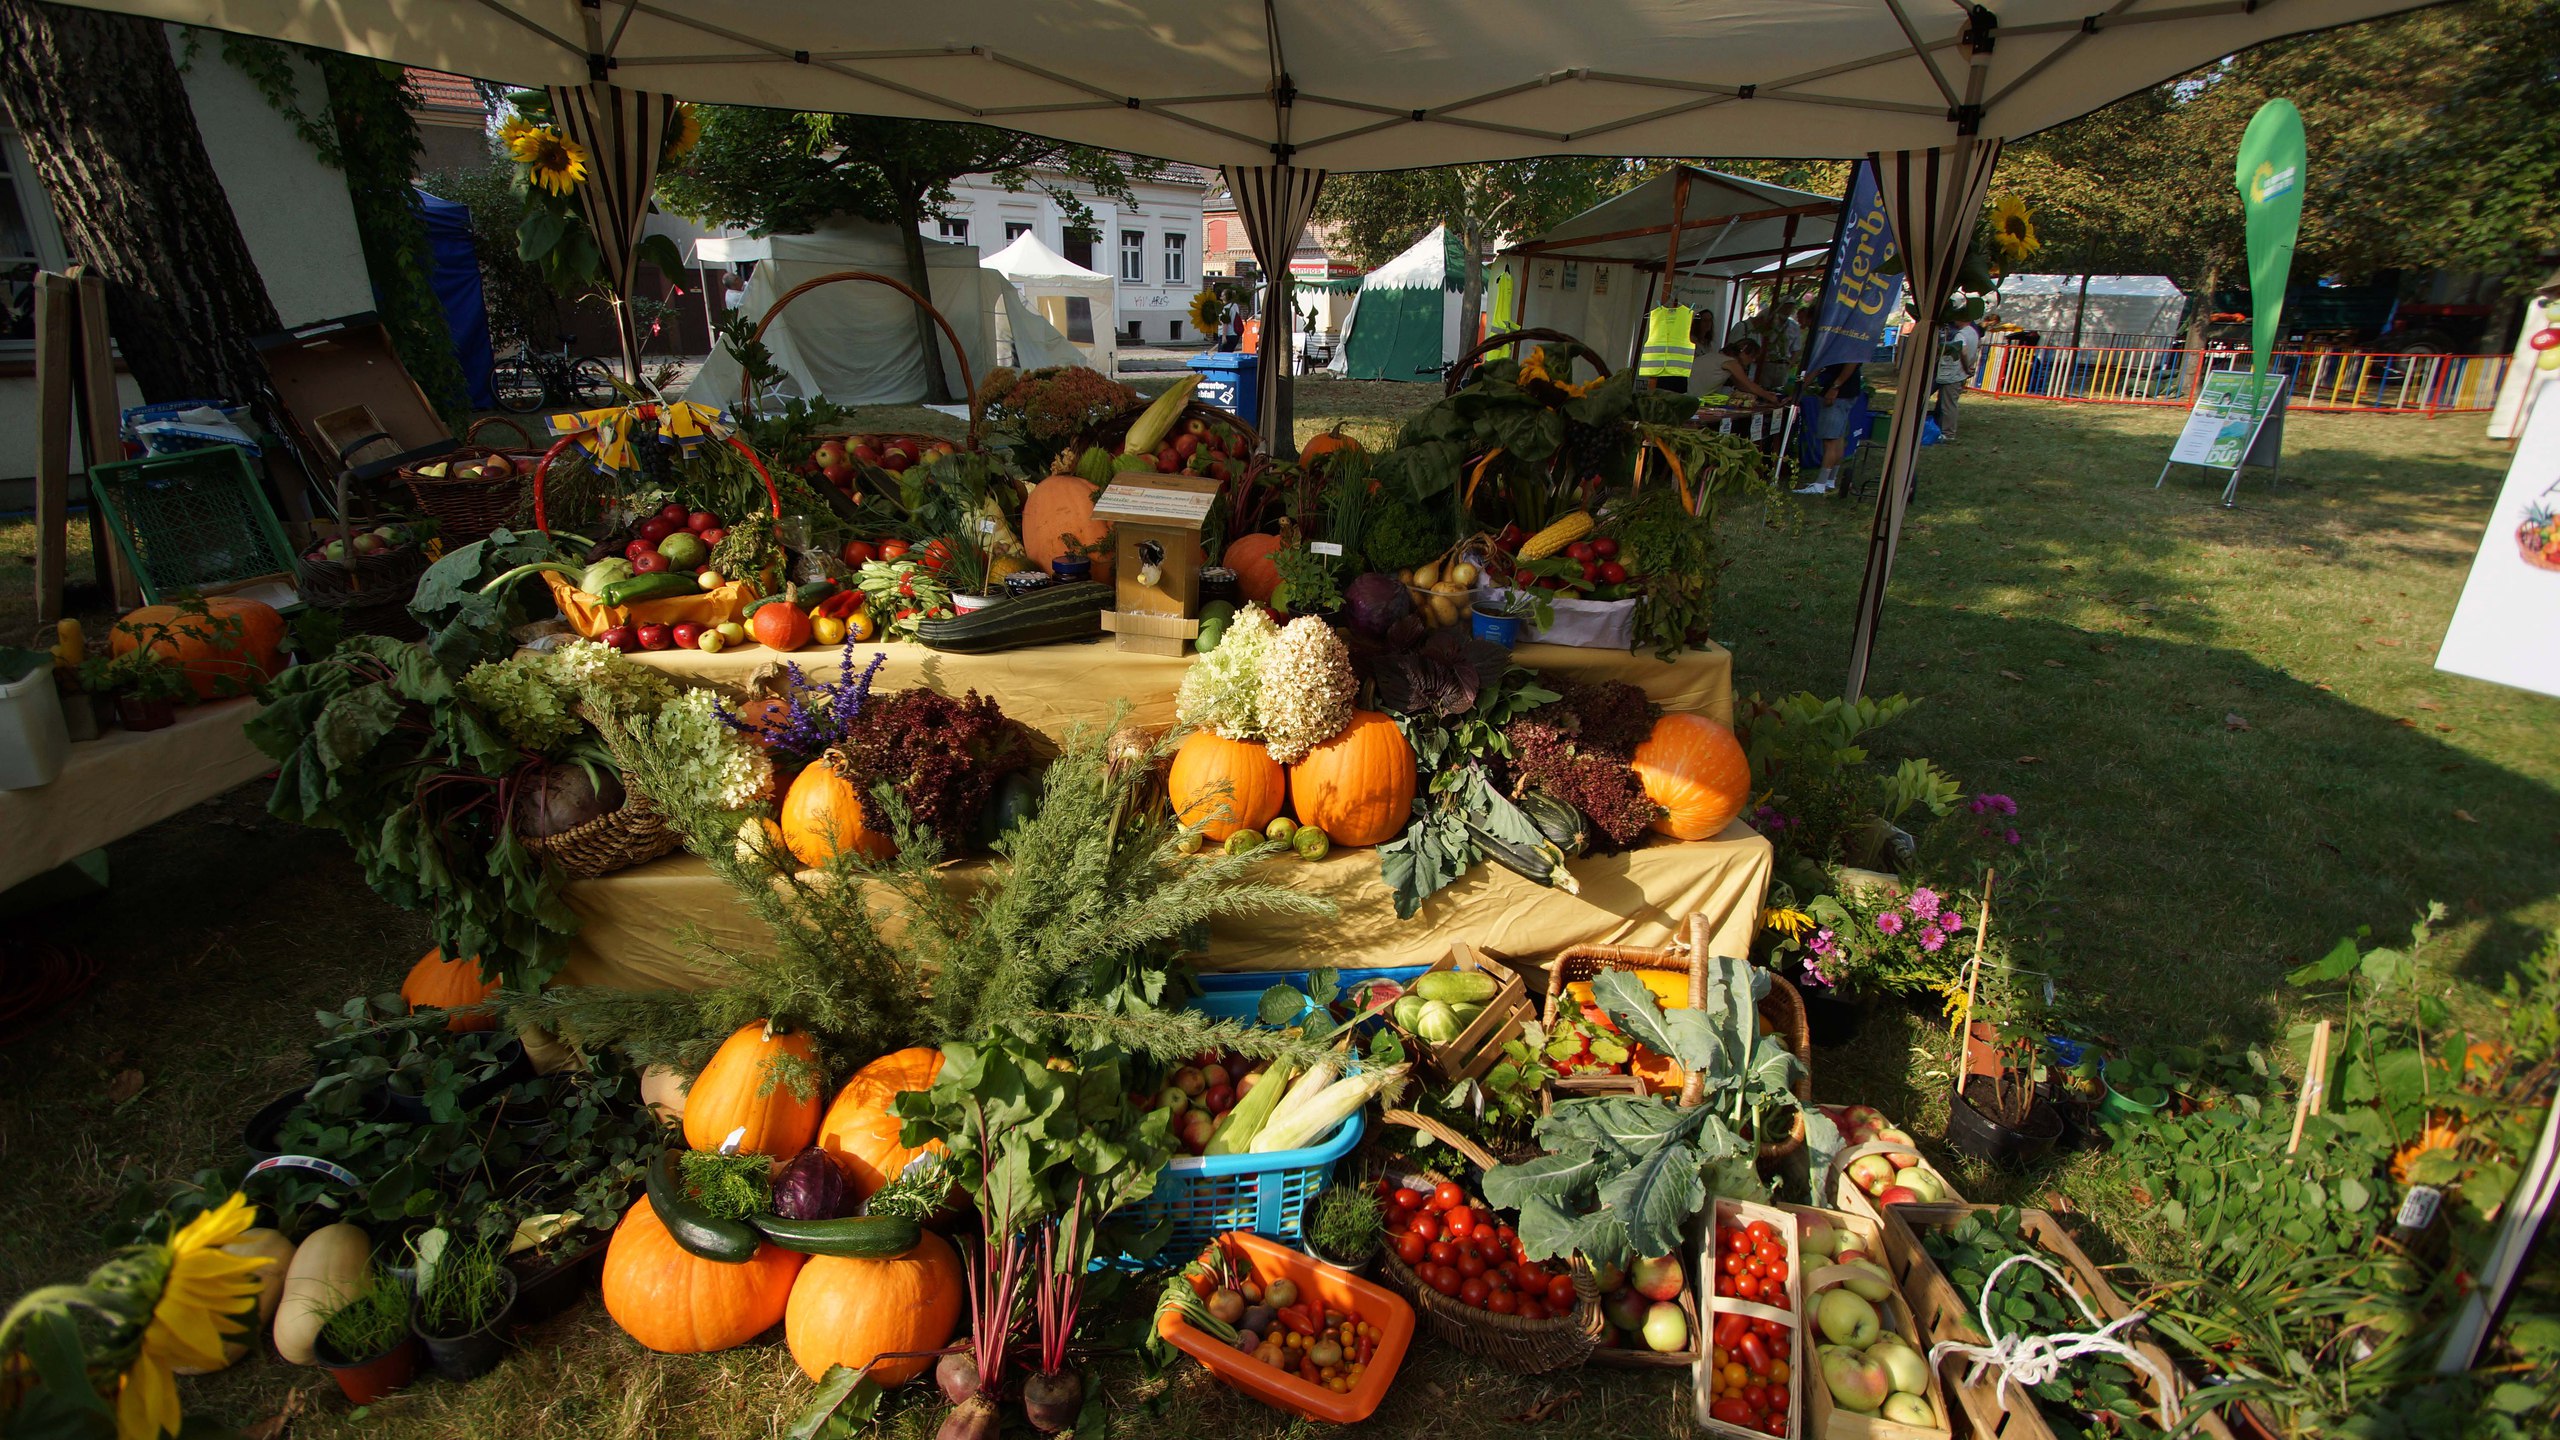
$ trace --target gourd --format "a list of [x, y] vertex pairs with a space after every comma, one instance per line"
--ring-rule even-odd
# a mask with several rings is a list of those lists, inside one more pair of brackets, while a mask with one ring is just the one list
[[742, 1263], [753, 1258], [761, 1242], [757, 1231], [743, 1221], [717, 1216], [691, 1198], [681, 1174], [682, 1149], [671, 1146], [650, 1163], [645, 1173], [645, 1193], [659, 1224], [679, 1247], [698, 1258], [726, 1263]]
[[[286, 624], [275, 608], [253, 600], [217, 595], [204, 599], [207, 615], [191, 615], [172, 605], [147, 605], [128, 613], [116, 626], [111, 638], [112, 653], [119, 657], [143, 647], [144, 635], [165, 624], [169, 632], [152, 639], [154, 653], [182, 665], [199, 700], [218, 699], [223, 693], [241, 694], [281, 671]], [[219, 635], [216, 628], [226, 620], [236, 620], [241, 627], [237, 635]]]
[[866, 1198], [899, 1175], [919, 1155], [943, 1152], [938, 1140], [912, 1149], [899, 1142], [900, 1123], [887, 1109], [899, 1094], [930, 1089], [945, 1063], [941, 1051], [927, 1047], [912, 1047], [884, 1055], [855, 1072], [825, 1112], [815, 1142], [844, 1172], [858, 1198]]
[[812, 623], [809, 616], [794, 603], [773, 603], [760, 606], [749, 619], [749, 628], [755, 640], [766, 647], [779, 651], [795, 651], [806, 645], [812, 637]]
[[1636, 748], [1631, 763], [1648, 797], [1664, 811], [1651, 823], [1652, 830], [1683, 840], [1702, 840], [1718, 834], [1739, 816], [1750, 795], [1749, 763], [1730, 728], [1697, 714], [1667, 714], [1657, 719], [1647, 740]]
[[[1022, 542], [1025, 555], [1044, 571], [1067, 552], [1067, 535], [1083, 546], [1097, 545], [1110, 534], [1110, 524], [1094, 516], [1094, 506], [1100, 487], [1080, 474], [1050, 475], [1031, 490], [1022, 511]], [[1108, 581], [1112, 574], [1112, 557], [1105, 553], [1094, 558], [1093, 574], [1096, 581]]]
[[1320, 468], [1328, 456], [1338, 453], [1361, 454], [1363, 448], [1358, 441], [1348, 435], [1338, 425], [1313, 437], [1300, 448], [1299, 462], [1302, 467], [1311, 469]]
[[1198, 827], [1209, 843], [1221, 843], [1240, 829], [1260, 831], [1278, 815], [1287, 796], [1287, 775], [1260, 742], [1233, 740], [1204, 729], [1187, 737], [1176, 751], [1169, 770], [1167, 790], [1176, 815], [1187, 825]]
[[[253, 1313], [234, 1316], [235, 1327], [223, 1331], [223, 1369], [247, 1356], [258, 1334], [265, 1330], [278, 1311], [289, 1268], [297, 1247], [277, 1229], [261, 1227], [244, 1231], [238, 1238], [220, 1248], [227, 1254], [250, 1258], [262, 1258], [270, 1262], [258, 1274], [260, 1288]], [[178, 1374], [210, 1373], [198, 1367], [173, 1367]]]
[[999, 779], [970, 832], [971, 845], [981, 849], [991, 849], [1016, 826], [1036, 814], [1043, 794], [1042, 781], [1026, 771], [1011, 771]]
[[[478, 955], [461, 960], [446, 960], [440, 948], [428, 952], [406, 975], [399, 992], [410, 1014], [423, 1009], [463, 1009], [480, 1004], [498, 991], [501, 982], [493, 978], [485, 978]], [[445, 1027], [452, 1032], [488, 1031], [498, 1028], [497, 1017], [484, 1012], [450, 1016]]]
[[832, 751], [829, 756], [802, 769], [786, 794], [780, 818], [784, 846], [804, 865], [821, 866], [841, 850], [852, 849], [875, 863], [885, 861], [896, 853], [891, 837], [868, 829], [864, 822], [859, 791], [835, 769]]
[[1256, 533], [1240, 537], [1228, 544], [1221, 563], [1236, 574], [1239, 594], [1246, 599], [1268, 607], [1279, 584], [1279, 574], [1274, 556], [1283, 546], [1278, 535]]
[[1332, 739], [1312, 749], [1289, 770], [1290, 795], [1299, 823], [1319, 828], [1334, 844], [1360, 846], [1379, 845], [1401, 833], [1408, 823], [1417, 781], [1412, 751], [1394, 721], [1381, 712], [1356, 710], [1349, 725]]
[[692, 1354], [725, 1350], [749, 1341], [780, 1321], [806, 1257], [768, 1244], [743, 1263], [730, 1264], [696, 1257], [677, 1245], [644, 1197], [627, 1210], [608, 1247], [602, 1277], [602, 1296], [608, 1314], [643, 1347], [663, 1353]]
[[935, 1362], [931, 1354], [878, 1359], [899, 1352], [938, 1350], [949, 1342], [960, 1317], [965, 1280], [955, 1253], [941, 1235], [919, 1230], [918, 1244], [904, 1255], [889, 1259], [821, 1255], [807, 1261], [791, 1291], [784, 1322], [786, 1339], [795, 1360], [814, 1381], [838, 1363], [857, 1370], [870, 1365], [869, 1379], [889, 1390], [920, 1375]]
[[342, 1222], [319, 1228], [293, 1251], [274, 1322], [273, 1338], [279, 1354], [293, 1364], [315, 1364], [314, 1345], [327, 1319], [362, 1289], [370, 1262], [371, 1242], [367, 1232], [357, 1225]]
[[687, 1080], [681, 1073], [669, 1066], [652, 1064], [640, 1071], [640, 1097], [644, 1105], [664, 1120], [681, 1122], [687, 1107]]
[[917, 622], [917, 640], [932, 649], [952, 653], [987, 653], [1036, 645], [1058, 644], [1100, 635], [1100, 612], [1109, 607], [1114, 593], [1111, 586], [1093, 580], [1054, 584], [976, 611]]
[[[779, 1029], [766, 1021], [743, 1026], [726, 1039], [697, 1077], [688, 1093], [684, 1129], [687, 1144], [695, 1149], [787, 1157], [806, 1147], [817, 1130], [821, 1106], [812, 1083], [816, 1075], [814, 1047], [807, 1035]], [[728, 1138], [742, 1132], [738, 1145], [727, 1147]]]
[[774, 1244], [811, 1256], [892, 1259], [916, 1249], [923, 1232], [918, 1222], [900, 1216], [856, 1216], [794, 1221], [771, 1213], [752, 1217], [753, 1226]]

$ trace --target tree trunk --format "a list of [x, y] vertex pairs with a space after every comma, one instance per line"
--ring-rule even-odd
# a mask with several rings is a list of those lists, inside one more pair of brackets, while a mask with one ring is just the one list
[[[1462, 352], [1477, 343], [1483, 303], [1483, 277], [1477, 261], [1482, 249], [1481, 223], [1471, 218], [1461, 227], [1461, 245], [1464, 255], [1461, 324], [1459, 328], [1459, 345]], [[1570, 377], [1570, 357], [1566, 356], [1565, 376]]]
[[[924, 217], [921, 189], [903, 189], [898, 197], [900, 230], [908, 267], [908, 283], [921, 296], [931, 297], [930, 276], [921, 228]], [[952, 398], [940, 359], [942, 340], [937, 327], [924, 307], [918, 304], [913, 312], [925, 362], [926, 404], [952, 404]]]
[[283, 328], [203, 145], [186, 89], [159, 21], [22, 0], [0, 0], [0, 113], [19, 134], [57, 215], [70, 256], [104, 278], [111, 334], [147, 403], [210, 397], [251, 402], [268, 382], [248, 337]]
[[2191, 403], [2199, 393], [2206, 364], [2204, 354], [2207, 330], [2210, 324], [2222, 266], [2217, 258], [2207, 263], [2190, 309], [2184, 362], [2185, 396]]

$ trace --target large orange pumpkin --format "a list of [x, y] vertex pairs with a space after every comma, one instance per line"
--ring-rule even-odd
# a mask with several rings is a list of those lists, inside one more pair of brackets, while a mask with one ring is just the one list
[[[1029, 561], [1044, 570], [1067, 551], [1066, 537], [1072, 535], [1079, 545], [1099, 544], [1111, 531], [1110, 523], [1094, 516], [1094, 503], [1100, 487], [1074, 473], [1051, 475], [1034, 487], [1024, 503], [1021, 528], [1022, 547]], [[1113, 560], [1107, 553], [1094, 559], [1093, 579], [1106, 582], [1112, 578]]]
[[1348, 435], [1339, 425], [1315, 435], [1301, 447], [1299, 458], [1301, 466], [1310, 469], [1319, 468], [1328, 457], [1337, 453], [1360, 454], [1363, 448], [1358, 441]]
[[883, 1056], [853, 1074], [823, 1116], [815, 1143], [837, 1163], [859, 1198], [865, 1198], [902, 1173], [917, 1156], [943, 1149], [937, 1140], [914, 1149], [899, 1142], [900, 1121], [887, 1110], [899, 1094], [929, 1089], [938, 1077], [945, 1058], [938, 1049], [912, 1046]]
[[[272, 606], [228, 595], [206, 598], [207, 616], [188, 615], [173, 605], [140, 606], [119, 621], [111, 637], [112, 653], [119, 657], [142, 647], [145, 635], [161, 624], [169, 627], [169, 634], [156, 636], [151, 645], [155, 653], [181, 664], [201, 701], [243, 693], [283, 669], [281, 651], [287, 633], [284, 620]], [[217, 635], [215, 627], [227, 619], [240, 623], [238, 635]]]
[[1394, 838], [1406, 828], [1417, 786], [1414, 756], [1396, 723], [1384, 713], [1357, 710], [1345, 730], [1309, 753], [1289, 769], [1290, 794], [1299, 822], [1320, 828], [1336, 845], [1373, 846]]
[[767, 1244], [745, 1263], [733, 1264], [699, 1258], [680, 1247], [642, 1196], [625, 1213], [608, 1246], [602, 1277], [602, 1298], [609, 1315], [642, 1346], [661, 1353], [686, 1354], [715, 1352], [744, 1344], [783, 1319], [793, 1284], [807, 1256]]
[[1286, 773], [1260, 742], [1232, 740], [1205, 730], [1187, 736], [1172, 760], [1167, 782], [1168, 794], [1177, 816], [1187, 824], [1199, 826], [1209, 842], [1222, 842], [1241, 827], [1260, 831], [1278, 814], [1287, 797]]
[[[478, 955], [461, 960], [447, 960], [440, 949], [431, 950], [414, 965], [401, 984], [400, 994], [410, 1014], [423, 1009], [455, 1009], [479, 1005], [501, 987], [496, 978], [485, 978]], [[457, 1015], [447, 1020], [448, 1031], [484, 1031], [497, 1029], [496, 1016], [485, 1013]]]
[[1222, 564], [1236, 574], [1239, 593], [1246, 599], [1258, 604], [1269, 605], [1279, 583], [1276, 561], [1272, 558], [1283, 546], [1277, 535], [1256, 533], [1237, 538], [1228, 545], [1222, 558]]
[[784, 846], [804, 865], [821, 866], [841, 850], [852, 849], [876, 863], [893, 857], [896, 845], [890, 836], [869, 830], [864, 823], [859, 792], [826, 759], [805, 767], [793, 781], [779, 814]]
[[780, 1030], [759, 1022], [741, 1027], [724, 1042], [687, 1091], [684, 1125], [687, 1144], [695, 1150], [721, 1150], [732, 1134], [744, 1131], [736, 1151], [784, 1158], [806, 1149], [817, 1129], [821, 1109], [813, 1044], [805, 1034]]
[[962, 1310], [965, 1276], [953, 1249], [940, 1235], [926, 1230], [915, 1249], [892, 1260], [818, 1255], [803, 1267], [789, 1294], [784, 1333], [792, 1355], [812, 1380], [821, 1379], [834, 1364], [858, 1370], [870, 1365], [869, 1379], [889, 1390], [916, 1378], [936, 1362], [931, 1354], [874, 1362], [879, 1357], [901, 1352], [938, 1350], [951, 1340]]
[[1742, 812], [1750, 794], [1750, 773], [1745, 753], [1729, 727], [1696, 714], [1666, 714], [1657, 720], [1648, 739], [1634, 752], [1631, 763], [1648, 796], [1665, 812], [1652, 822], [1652, 830], [1684, 840], [1700, 840], [1719, 834]]

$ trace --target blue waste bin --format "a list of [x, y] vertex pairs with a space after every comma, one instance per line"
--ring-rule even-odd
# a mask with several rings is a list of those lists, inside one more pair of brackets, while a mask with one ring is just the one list
[[1249, 426], [1259, 426], [1258, 355], [1247, 353], [1208, 352], [1192, 356], [1187, 362], [1188, 367], [1202, 374], [1195, 395], [1200, 401], [1234, 413]]

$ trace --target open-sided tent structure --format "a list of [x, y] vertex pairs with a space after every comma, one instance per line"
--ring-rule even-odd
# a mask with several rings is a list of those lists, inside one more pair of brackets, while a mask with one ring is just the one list
[[2175, 337], [2186, 310], [2186, 296], [2164, 275], [2040, 275], [2004, 276], [1993, 309], [2003, 324], [2040, 333], [2046, 345], [2116, 344], [2118, 336]]
[[1444, 226], [1434, 229], [1397, 256], [1362, 278], [1345, 337], [1331, 368], [1349, 379], [1436, 380], [1444, 367], [1456, 359], [1473, 338], [1460, 334], [1467, 259], [1456, 237]]
[[[1028, 306], [1078, 350], [1082, 363], [1108, 376], [1117, 372], [1117, 333], [1112, 319], [1117, 313], [1116, 280], [1075, 263], [1046, 246], [1035, 233], [1027, 231], [982, 264], [1006, 278]], [[1001, 310], [994, 316], [998, 357], [1008, 364], [1027, 365], [1057, 362], [1029, 360], [1026, 356], [1046, 347], [1041, 337], [1026, 336], [1018, 343], [1008, 314]]]

